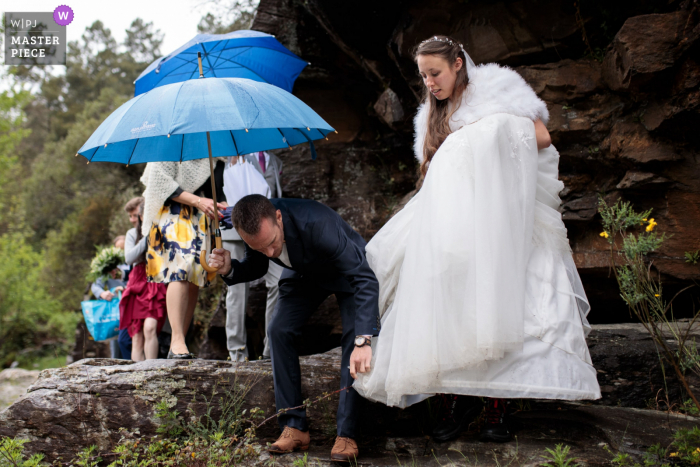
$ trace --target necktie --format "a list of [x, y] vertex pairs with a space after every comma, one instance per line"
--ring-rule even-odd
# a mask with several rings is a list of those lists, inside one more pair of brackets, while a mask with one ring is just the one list
[[264, 152], [259, 152], [258, 155], [259, 163], [263, 173], [265, 173], [266, 169], [265, 162], [265, 157]]

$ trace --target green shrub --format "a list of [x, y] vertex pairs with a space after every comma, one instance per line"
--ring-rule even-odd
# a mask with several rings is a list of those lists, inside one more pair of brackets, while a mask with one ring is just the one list
[[16, 359], [21, 350], [34, 347], [46, 340], [65, 342], [73, 337], [76, 325], [81, 318], [80, 314], [63, 311], [58, 302], [50, 296], [42, 284], [43, 257], [28, 245], [21, 234], [15, 233], [0, 236], [0, 276], [0, 366], [7, 366]]

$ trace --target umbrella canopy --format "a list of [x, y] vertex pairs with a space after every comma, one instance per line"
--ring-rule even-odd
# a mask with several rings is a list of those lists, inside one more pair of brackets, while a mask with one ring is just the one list
[[199, 77], [197, 53], [202, 52], [203, 77], [227, 77], [246, 78], [256, 81], [269, 83], [291, 92], [295, 80], [308, 63], [291, 52], [271, 35], [256, 31], [242, 30], [224, 34], [200, 34], [167, 56], [157, 59], [144, 70], [135, 82], [135, 97], [156, 87], [188, 80]]
[[131, 164], [161, 161], [183, 161], [208, 157], [206, 132], [211, 135], [211, 152], [213, 157], [241, 155], [253, 152], [290, 147], [297, 144], [310, 142], [314, 159], [316, 154], [311, 141], [323, 138], [334, 129], [309, 107], [295, 96], [273, 85], [240, 78], [211, 78], [184, 81], [159, 87], [133, 98], [118, 108], [102, 123], [78, 152], [90, 161], [113, 162]]

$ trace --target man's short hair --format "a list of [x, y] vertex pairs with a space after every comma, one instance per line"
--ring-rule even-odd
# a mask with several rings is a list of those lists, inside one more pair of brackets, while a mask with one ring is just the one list
[[127, 213], [130, 213], [139, 208], [140, 205], [143, 205], [144, 201], [144, 197], [137, 197], [128, 201], [125, 206], [124, 209]]
[[231, 216], [234, 227], [237, 231], [244, 232], [249, 235], [255, 235], [259, 232], [261, 223], [263, 219], [267, 218], [274, 222], [276, 221], [276, 209], [267, 197], [257, 194], [252, 194], [244, 197], [239, 200], [233, 208]]

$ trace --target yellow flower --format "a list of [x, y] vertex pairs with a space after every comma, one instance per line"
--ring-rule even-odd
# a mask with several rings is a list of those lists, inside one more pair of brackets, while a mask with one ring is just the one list
[[657, 224], [659, 223], [655, 222], [654, 218], [651, 218], [648, 222], [648, 226], [646, 227], [646, 231], [649, 232], [651, 232]]
[[646, 218], [641, 219], [644, 221], [645, 221], [649, 220]]
[[672, 452], [674, 453], [670, 453], [669, 456], [670, 457], [677, 457], [678, 455], [678, 453], [676, 452]]
[[660, 295], [659, 294], [655, 294], [655, 297], [660, 297]]
[[608, 233], [604, 231], [605, 232], [600, 233], [599, 235], [604, 238], [608, 238], [609, 236], [609, 234]]

